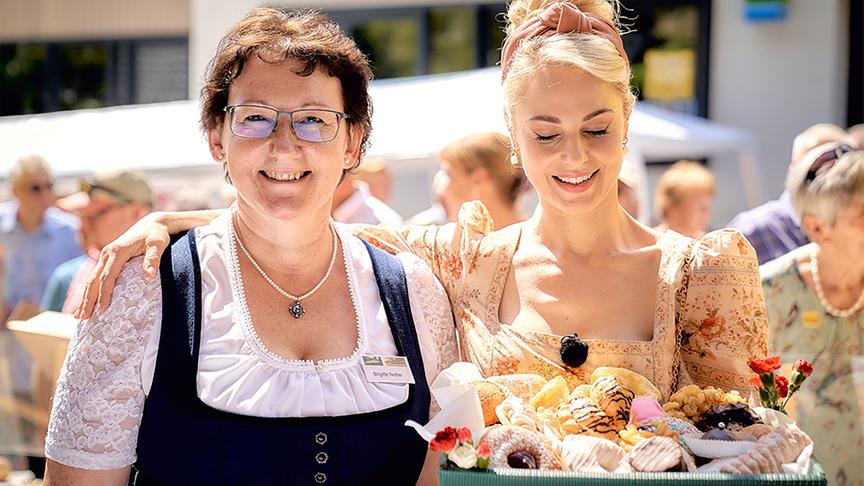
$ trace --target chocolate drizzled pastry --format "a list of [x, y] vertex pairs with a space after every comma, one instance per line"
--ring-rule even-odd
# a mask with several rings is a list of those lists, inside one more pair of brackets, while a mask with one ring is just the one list
[[713, 406], [699, 416], [695, 424], [698, 429], [704, 432], [714, 429], [739, 430], [745, 427], [763, 422], [748, 405], [741, 403], [722, 403]]

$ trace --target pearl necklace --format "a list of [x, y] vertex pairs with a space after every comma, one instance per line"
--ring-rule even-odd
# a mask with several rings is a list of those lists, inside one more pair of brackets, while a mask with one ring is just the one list
[[236, 232], [234, 232], [234, 236], [240, 248], [260, 275], [278, 292], [294, 302], [289, 308], [289, 312], [295, 319], [299, 319], [306, 312], [301, 302], [302, 300], [307, 298], [319, 289], [330, 276], [336, 259], [337, 252], [337, 242], [338, 238], [331, 221], [330, 226], [333, 239], [333, 244], [332, 253], [328, 268], [325, 274], [313, 288], [300, 296], [296, 296], [288, 292], [279, 286], [262, 268], [251, 255]]
[[818, 262], [816, 256], [815, 246], [811, 253], [810, 260], [811, 274], [817, 297], [823, 307], [832, 315], [836, 317], [845, 318], [849, 317], [857, 313], [864, 305], [864, 287], [856, 302], [851, 307], [842, 310], [835, 307], [829, 303], [825, 295], [819, 274]]

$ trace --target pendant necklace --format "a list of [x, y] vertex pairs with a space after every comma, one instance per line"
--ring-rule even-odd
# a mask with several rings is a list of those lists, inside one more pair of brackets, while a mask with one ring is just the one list
[[331, 274], [337, 254], [337, 234], [331, 221], [330, 227], [333, 238], [333, 245], [331, 259], [326, 273], [312, 289], [302, 295], [296, 296], [288, 292], [279, 286], [263, 269], [255, 260], [245, 246], [236, 231], [234, 233], [235, 238], [239, 246], [252, 265], [263, 278], [267, 282], [279, 293], [289, 299], [293, 302], [289, 309], [290, 314], [297, 320], [306, 312], [304, 307], [302, 301], [310, 296], [322, 286]]

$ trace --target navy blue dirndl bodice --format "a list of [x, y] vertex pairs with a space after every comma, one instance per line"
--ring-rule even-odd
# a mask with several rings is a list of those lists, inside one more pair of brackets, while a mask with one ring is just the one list
[[201, 328], [200, 271], [194, 233], [190, 231], [173, 242], [163, 257], [160, 267], [163, 301], [163, 321], [152, 387], [146, 399], [137, 443], [137, 461], [133, 466], [129, 484], [140, 485], [309, 485], [324, 484], [413, 485], [419, 476], [428, 446], [414, 430], [403, 425], [408, 418], [423, 424], [428, 421], [430, 396], [408, 298], [404, 269], [396, 258], [367, 244], [380, 294], [398, 353], [407, 357], [416, 383], [410, 386], [408, 402], [381, 411], [348, 416], [296, 418], [267, 418], [241, 415], [217, 410], [201, 402], [197, 395], [196, 380]]

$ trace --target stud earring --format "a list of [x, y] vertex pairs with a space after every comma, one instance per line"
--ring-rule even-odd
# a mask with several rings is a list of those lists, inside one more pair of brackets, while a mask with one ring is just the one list
[[216, 157], [218, 160], [222, 160], [224, 156], [222, 153], [218, 153], [217, 152]]

